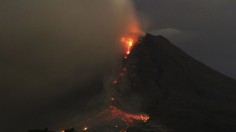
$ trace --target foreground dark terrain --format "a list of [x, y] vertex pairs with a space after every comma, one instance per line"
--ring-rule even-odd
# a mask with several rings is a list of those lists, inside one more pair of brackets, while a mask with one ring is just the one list
[[[126, 61], [123, 63], [127, 66], [127, 71], [124, 76], [119, 82], [117, 88], [117, 96], [119, 99], [114, 103], [122, 110], [133, 113], [138, 112], [142, 112], [150, 115], [150, 120], [146, 123], [140, 123], [128, 129], [127, 132], [192, 132], [236, 132], [236, 81], [223, 75], [199, 62], [194, 59], [169, 42], [167, 39], [161, 36], [153, 36], [147, 33], [146, 36], [136, 45]], [[100, 94], [103, 89], [101, 79], [93, 83], [97, 83], [88, 87], [96, 87], [97, 93]], [[92, 95], [85, 91], [80, 91], [81, 99], [86, 96], [89, 99], [98, 95]], [[88, 108], [85, 100], [81, 107]], [[104, 129], [100, 130], [92, 130], [95, 131], [105, 131]]]

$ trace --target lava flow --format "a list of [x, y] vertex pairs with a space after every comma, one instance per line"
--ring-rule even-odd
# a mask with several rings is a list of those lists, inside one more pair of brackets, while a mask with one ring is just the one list
[[126, 56], [125, 54], [125, 60], [129, 54], [130, 54], [131, 50], [135, 43], [137, 43], [139, 36], [140, 35], [134, 34], [128, 34], [126, 35], [121, 38], [121, 42], [123, 45], [125, 52]]
[[[127, 69], [126, 70], [126, 66], [124, 66], [121, 70], [117, 77], [113, 80], [112, 85], [112, 93], [110, 97], [110, 104], [106, 110], [98, 114], [94, 117], [83, 122], [79, 124], [79, 129], [82, 131], [90, 131], [90, 127], [92, 131], [98, 129], [99, 124], [110, 124], [106, 126], [114, 126], [111, 128], [113, 132], [126, 132], [126, 129], [134, 125], [134, 122], [147, 122], [147, 121], [149, 118], [149, 116], [145, 114], [133, 114], [127, 113], [117, 108], [116, 103], [115, 103], [118, 99], [118, 97], [116, 97], [116, 86], [119, 82], [120, 79], [124, 76]], [[126, 60], [131, 52], [132, 49], [135, 43], [136, 44], [138, 42], [139, 38], [139, 36], [135, 34], [128, 34], [121, 38], [121, 42], [125, 50], [125, 54], [124, 59]]]
[[108, 106], [110, 107], [106, 110], [111, 114], [111, 119], [113, 119], [117, 118], [123, 120], [126, 124], [128, 126], [132, 126], [133, 124], [133, 120], [137, 120], [145, 122], [149, 119], [149, 116], [145, 114], [140, 114], [138, 115], [126, 113], [118, 109], [114, 106]]
[[98, 114], [94, 117], [80, 124], [80, 130], [85, 131], [93, 130], [97, 130], [98, 129], [100, 124], [107, 124], [104, 122], [108, 122], [110, 126], [111, 126], [113, 130], [111, 131], [116, 132], [125, 132], [128, 127], [133, 126], [135, 121], [138, 122], [147, 122], [147, 121], [149, 118], [149, 116], [145, 114], [132, 114], [124, 112], [112, 105], [110, 105], [106, 110]]

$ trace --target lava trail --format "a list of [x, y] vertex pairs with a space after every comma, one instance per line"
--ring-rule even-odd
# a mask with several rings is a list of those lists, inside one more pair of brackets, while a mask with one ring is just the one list
[[[121, 70], [118, 75], [112, 82], [112, 88], [111, 92], [112, 92], [110, 99], [110, 104], [106, 110], [87, 120], [74, 127], [79, 129], [79, 131], [91, 131], [98, 130], [102, 124], [107, 127], [106, 130], [110, 130], [114, 132], [125, 132], [127, 128], [134, 125], [135, 122], [146, 122], [149, 118], [150, 117], [146, 114], [135, 114], [127, 113], [117, 108], [115, 104], [116, 100], [117, 102], [117, 97], [114, 95], [116, 94], [115, 87], [119, 82], [121, 78], [125, 75], [127, 69], [125, 64], [124, 66]], [[134, 46], [139, 40], [139, 35], [133, 34], [128, 34], [121, 38], [121, 42], [123, 45], [125, 53], [124, 57], [125, 61], [129, 56]]]

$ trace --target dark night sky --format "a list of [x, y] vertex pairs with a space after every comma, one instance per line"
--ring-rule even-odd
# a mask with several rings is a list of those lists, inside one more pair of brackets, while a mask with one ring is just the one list
[[236, 11], [236, 0], [135, 0], [136, 8], [138, 11], [138, 15], [142, 18], [144, 18], [143, 25], [149, 25], [145, 27], [147, 32], [150, 32], [154, 34], [160, 34], [165, 36], [178, 46], [197, 59], [211, 67], [235, 79], [236, 77], [236, 36], [235, 32], [236, 26], [236, 19], [235, 15]]
[[[91, 81], [98, 71], [104, 68], [104, 63], [112, 61], [117, 58], [119, 40], [117, 37], [126, 30], [124, 25], [128, 22], [130, 17], [133, 16], [131, 7], [127, 0], [63, 0], [52, 0], [48, 1], [30, 0], [0, 0], [0, 109], [0, 129], [5, 132], [9, 131], [26, 130], [33, 127], [36, 128], [51, 124], [59, 120], [71, 118], [67, 116], [77, 115], [75, 109], [78, 105], [71, 105], [78, 103], [76, 99], [71, 100], [67, 98], [81, 87]], [[231, 77], [236, 78], [236, 63], [235, 59], [236, 55], [236, 35], [234, 30], [236, 29], [236, 0], [230, 0], [134, 0], [137, 15], [140, 19], [144, 31], [157, 35], [161, 34], [169, 39], [175, 44], [197, 59], [215, 69]], [[60, 109], [65, 104], [71, 106], [71, 108], [65, 109]]]

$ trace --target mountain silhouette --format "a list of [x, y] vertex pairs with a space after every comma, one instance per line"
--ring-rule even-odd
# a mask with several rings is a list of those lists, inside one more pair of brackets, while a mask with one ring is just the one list
[[124, 79], [122, 79], [119, 88], [119, 92], [120, 102], [117, 103], [122, 109], [130, 110], [134, 109], [149, 114], [151, 119], [146, 125], [136, 126], [127, 130], [127, 132], [140, 131], [160, 131], [183, 132], [236, 132], [236, 81], [214, 70], [199, 62], [192, 57], [181, 50], [168, 40], [162, 36], [154, 36], [150, 34], [146, 34], [138, 44], [133, 49], [126, 63], [127, 67], [127, 71]]
[[[100, 75], [88, 84], [90, 85], [85, 85], [83, 90], [80, 89], [72, 94], [68, 101], [75, 100], [82, 101], [76, 111], [87, 114], [92, 110], [96, 109], [88, 120], [85, 119], [84, 124], [75, 126], [73, 130], [84, 131], [84, 129], [89, 132], [120, 132], [118, 128], [122, 125], [122, 120], [131, 120], [125, 113], [139, 114], [141, 113], [149, 115], [150, 119], [146, 122], [134, 122], [135, 125], [128, 128], [125, 132], [236, 132], [236, 81], [212, 69], [196, 60], [192, 57], [184, 52], [162, 36], [154, 36], [150, 34], [145, 34], [137, 43], [133, 48], [128, 57], [122, 60], [121, 68], [115, 73], [121, 77], [112, 84], [104, 84], [104, 80], [112, 81], [108, 79], [103, 79], [103, 74], [108, 68], [98, 74]], [[114, 99], [111, 104], [117, 107], [111, 110], [104, 108], [104, 100], [107, 105], [106, 93], [107, 89], [114, 89]], [[109, 114], [114, 110], [121, 112], [110, 118]], [[111, 120], [116, 117], [121, 117], [114, 120]], [[108, 105], [107, 108], [114, 108], [112, 107]], [[87, 129], [87, 123], [90, 127]], [[123, 70], [122, 74], [118, 73]], [[106, 118], [111, 119], [107, 121]]]

